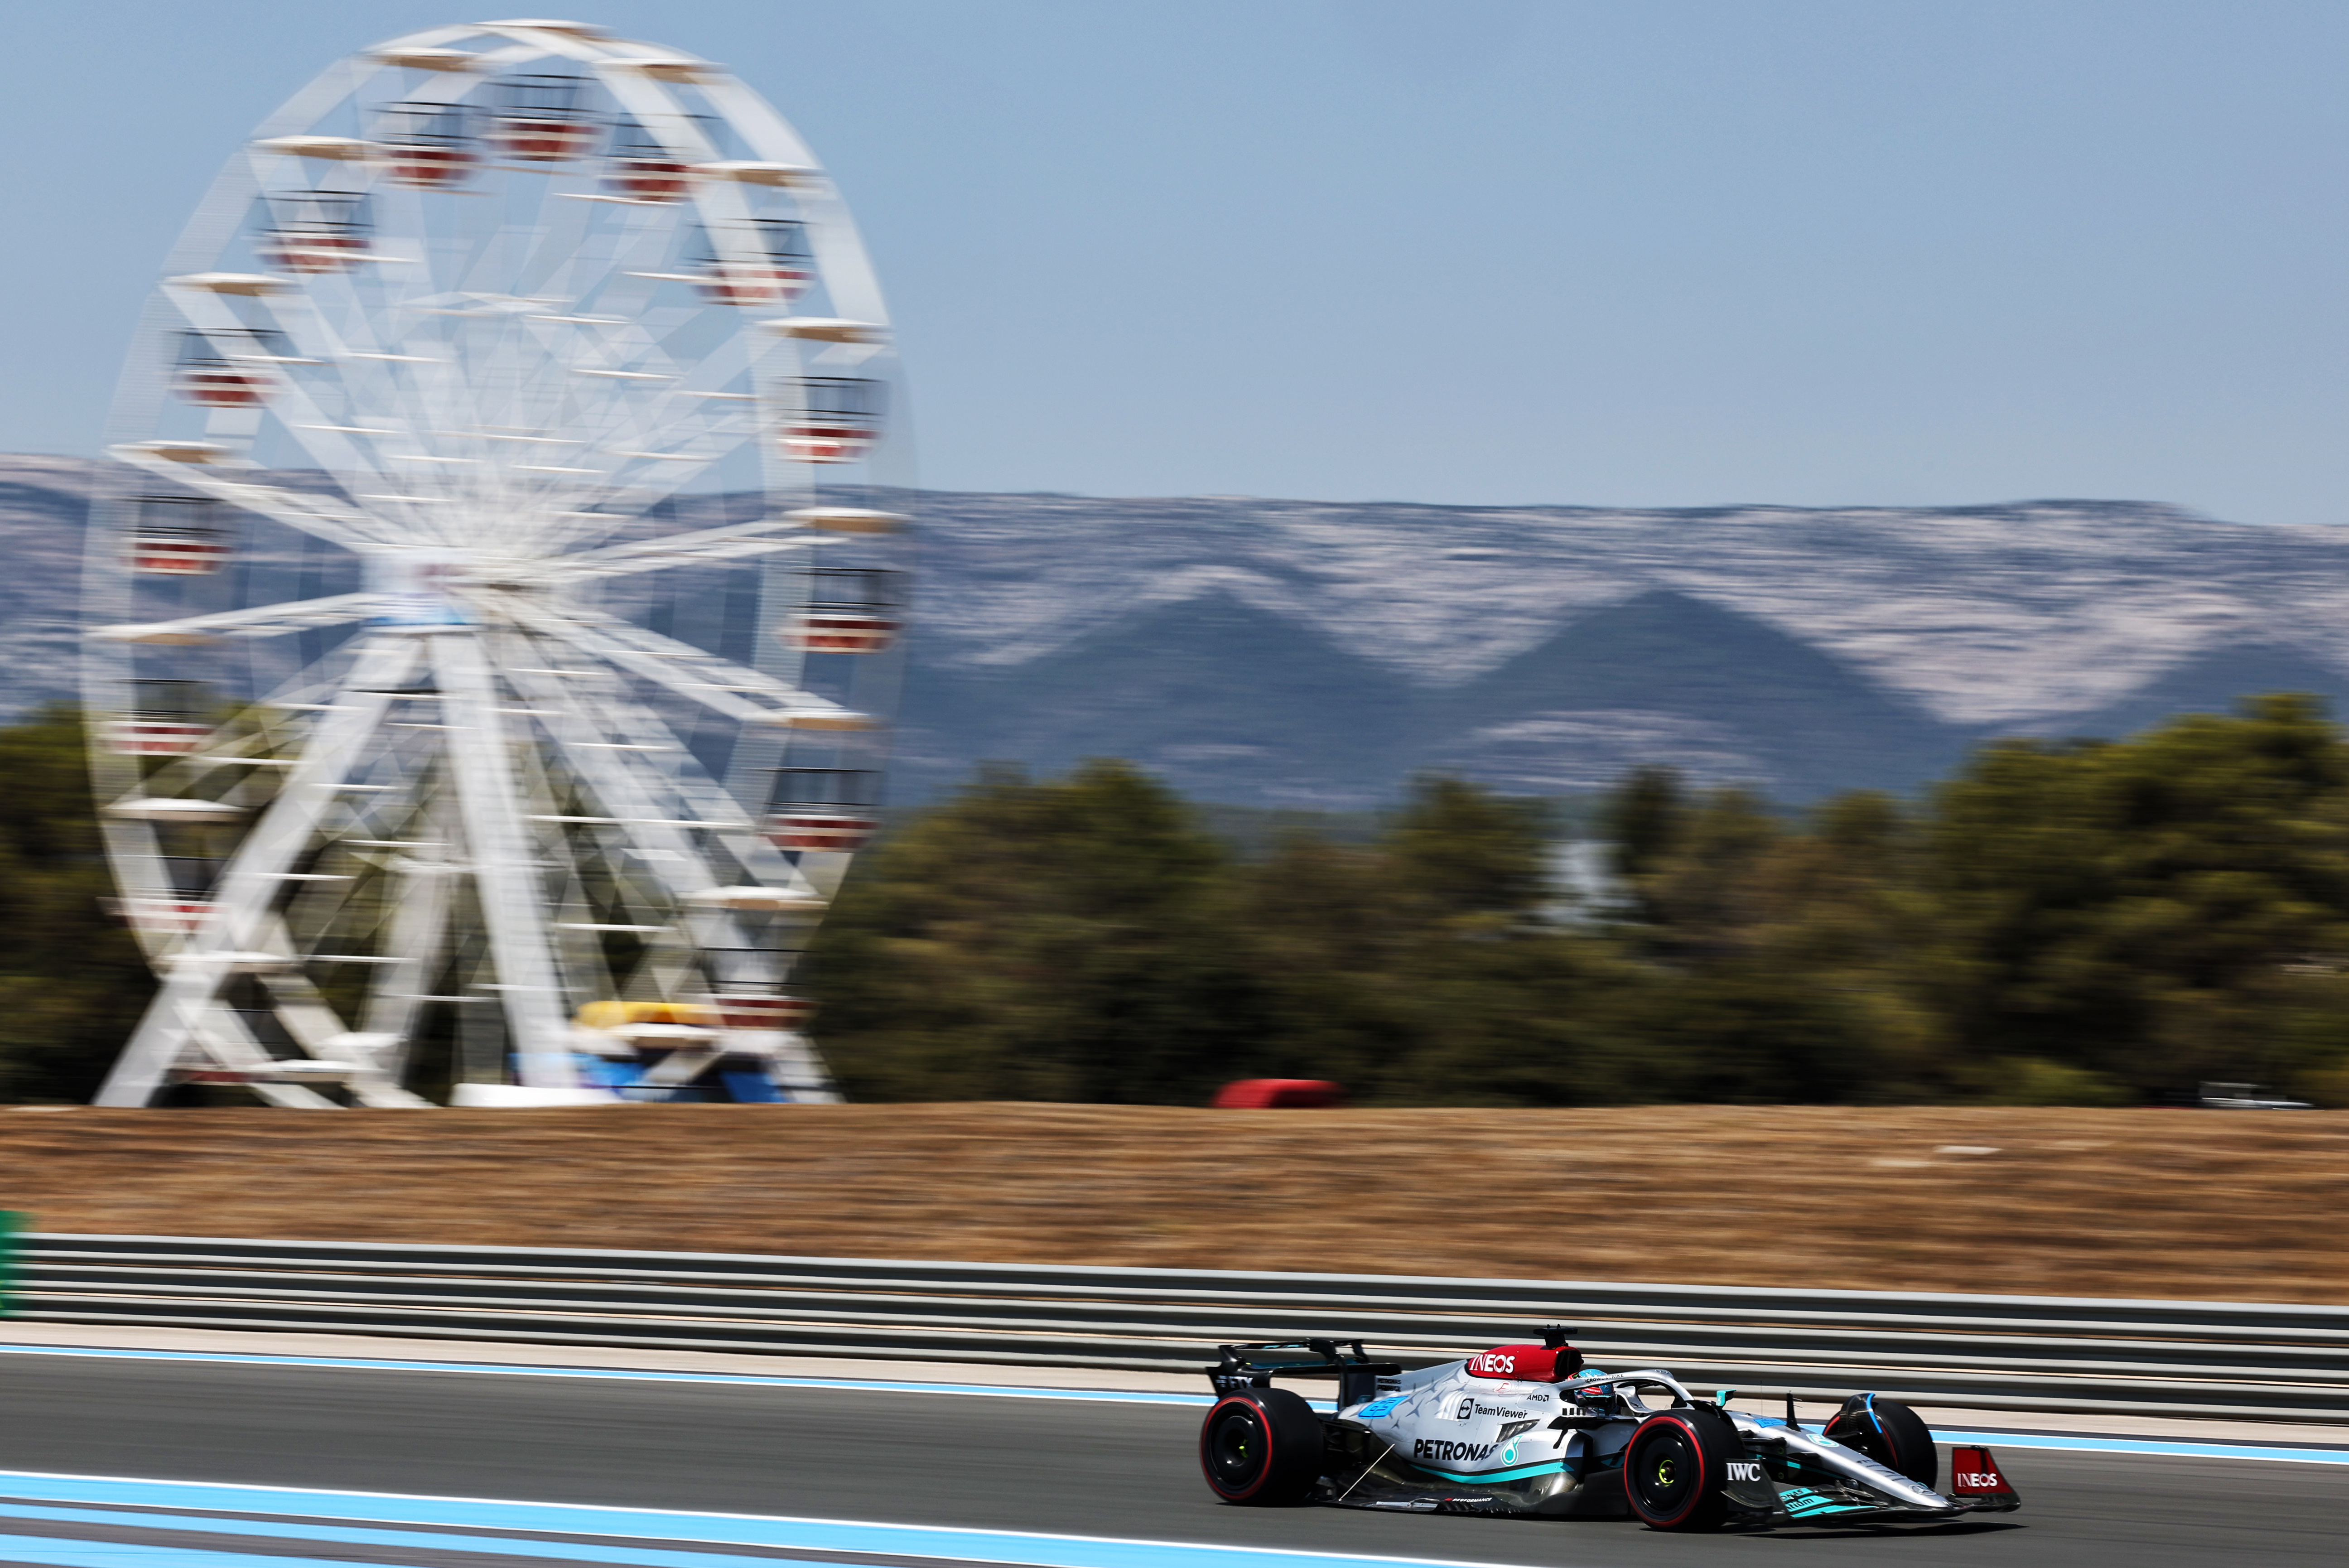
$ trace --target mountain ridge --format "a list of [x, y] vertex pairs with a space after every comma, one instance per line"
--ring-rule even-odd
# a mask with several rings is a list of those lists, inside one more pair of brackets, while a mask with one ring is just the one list
[[[950, 786], [985, 759], [1056, 770], [1087, 755], [1128, 755], [1195, 795], [1237, 803], [1357, 807], [1389, 800], [1411, 771], [1440, 767], [1538, 793], [1592, 787], [1640, 763], [1669, 762], [1709, 781], [1746, 780], [1792, 801], [1853, 785], [1918, 788], [1994, 734], [2111, 733], [2280, 684], [2349, 700], [2349, 529], [2223, 523], [2155, 503], [2064, 500], [1912, 509], [1468, 507], [1206, 497], [1115, 498], [931, 492], [859, 498], [914, 512], [921, 553], [895, 793], [915, 799]], [[0, 578], [0, 639], [9, 710], [70, 692], [83, 517], [98, 463], [38, 456], [0, 458], [0, 533], [13, 569]], [[740, 514], [740, 500], [698, 496], [678, 507], [674, 527]], [[327, 582], [334, 563], [271, 564], [285, 584]]]

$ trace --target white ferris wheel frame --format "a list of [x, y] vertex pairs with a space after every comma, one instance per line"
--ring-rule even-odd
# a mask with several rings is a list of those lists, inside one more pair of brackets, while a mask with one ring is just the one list
[[[699, 996], [702, 1023], [656, 1024], [650, 1092], [679, 1085], [719, 1058], [758, 1061], [785, 1099], [835, 1097], [795, 1012], [750, 1028], [710, 1010], [728, 996], [772, 1000], [848, 867], [850, 847], [777, 847], [748, 800], [792, 746], [839, 746], [878, 767], [895, 660], [860, 660], [854, 706], [805, 689], [805, 654], [771, 635], [838, 545], [886, 553], [900, 518], [869, 508], [820, 505], [813, 465], [778, 440], [813, 370], [893, 378], [895, 349], [882, 295], [847, 208], [802, 139], [760, 96], [709, 60], [569, 23], [515, 21], [436, 27], [377, 45], [331, 67], [269, 118], [223, 171], [171, 254], [126, 367], [109, 436], [126, 477], [94, 510], [86, 567], [84, 693], [107, 847], [125, 909], [183, 910], [180, 921], [131, 921], [161, 983], [97, 1103], [143, 1106], [175, 1080], [238, 1083], [277, 1106], [423, 1106], [404, 1079], [425, 1005], [463, 1000], [458, 1024], [491, 1043], [452, 1070], [477, 1104], [608, 1100], [582, 1067], [616, 1046], [574, 1019], [581, 1003], [621, 999], [602, 933], [630, 932], [643, 954], [627, 984], [656, 1003]], [[467, 244], [440, 243], [427, 204], [483, 201], [471, 190], [403, 187], [365, 138], [366, 95], [452, 105], [541, 61], [594, 85], [668, 159], [692, 170], [684, 196], [636, 201], [599, 187], [595, 157], [492, 171], [541, 179], [535, 224], [476, 223]], [[359, 556], [363, 591], [140, 620], [124, 541], [140, 488], [160, 484]], [[171, 652], [356, 627], [340, 647], [269, 689], [160, 768], [103, 738], [138, 715], [142, 670]], [[324, 169], [390, 213], [398, 239], [356, 265], [222, 272], [259, 203]], [[745, 664], [598, 607], [598, 588], [670, 569], [758, 561], [757, 654]], [[689, 216], [719, 273], [770, 265], [751, 220], [759, 202], [789, 201], [831, 316], [764, 315], [740, 302], [682, 307], [671, 254]], [[767, 506], [751, 521], [615, 540], [749, 442], [760, 450]], [[159, 344], [201, 342], [267, 397], [204, 412], [202, 433], [159, 434], [177, 406]], [[242, 828], [202, 898], [191, 898], [165, 857], [166, 836], [225, 819]], [[723, 779], [704, 772], [662, 705], [735, 728]], [[338, 1016], [317, 981], [331, 964], [367, 966], [364, 1016]], [[249, 457], [266, 431], [326, 477], [293, 483]], [[862, 463], [867, 484], [905, 473], [907, 441], [888, 432]], [[274, 1047], [231, 999], [239, 986], [276, 1020]], [[334, 115], [359, 118], [360, 135], [320, 134]], [[323, 951], [364, 928], [371, 952]], [[450, 973], [465, 976], [463, 998], [433, 994]], [[489, 201], [527, 201], [510, 179]], [[617, 897], [629, 920], [598, 919]]]

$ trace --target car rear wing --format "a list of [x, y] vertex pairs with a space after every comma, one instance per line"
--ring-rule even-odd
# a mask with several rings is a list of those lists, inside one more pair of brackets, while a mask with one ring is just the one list
[[[1303, 1341], [1227, 1344], [1220, 1345], [1218, 1365], [1204, 1369], [1219, 1397], [1248, 1387], [1268, 1387], [1273, 1376], [1336, 1376], [1339, 1381], [1338, 1406], [1341, 1409], [1376, 1397], [1378, 1378], [1399, 1376], [1404, 1369], [1401, 1363], [1369, 1360], [1361, 1341], [1341, 1342], [1327, 1337]], [[1304, 1353], [1315, 1359], [1268, 1353]]]

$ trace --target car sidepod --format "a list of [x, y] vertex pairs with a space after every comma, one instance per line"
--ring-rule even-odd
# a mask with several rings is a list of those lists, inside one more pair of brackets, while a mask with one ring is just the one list
[[1458, 1362], [1416, 1374], [1401, 1387], [1329, 1418], [1332, 1464], [1325, 1501], [1355, 1507], [1509, 1514], [1621, 1516], [1625, 1511], [1620, 1477], [1621, 1451], [1636, 1422], [1584, 1414], [1568, 1404], [1554, 1385], [1466, 1376]]

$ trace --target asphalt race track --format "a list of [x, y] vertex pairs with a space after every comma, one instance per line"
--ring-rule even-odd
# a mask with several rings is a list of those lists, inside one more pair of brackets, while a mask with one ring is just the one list
[[[1791, 1528], [1692, 1538], [1662, 1537], [1630, 1522], [1481, 1520], [1311, 1509], [1257, 1511], [1216, 1505], [1198, 1480], [1193, 1449], [1199, 1407], [1040, 1397], [884, 1393], [778, 1385], [11, 1354], [0, 1361], [1, 1561], [71, 1568], [305, 1568], [329, 1561], [427, 1568], [512, 1568], [513, 1561], [726, 1568], [776, 1559], [917, 1568], [951, 1559], [1131, 1568], [1266, 1568], [1262, 1551], [1527, 1564], [1885, 1562], [2136, 1568], [2232, 1561], [2339, 1564], [2349, 1519], [2349, 1468], [2329, 1464], [2010, 1450], [2000, 1455], [2023, 1498], [2023, 1511], [1998, 1519], [1902, 1530]], [[1032, 1540], [873, 1530], [761, 1536], [744, 1522], [651, 1521], [624, 1511], [645, 1509], [1020, 1532]], [[384, 1503], [57, 1480], [54, 1477], [124, 1478], [408, 1496]], [[505, 1499], [498, 1510], [453, 1511], [434, 1499]], [[369, 1528], [316, 1525], [330, 1506]]]

